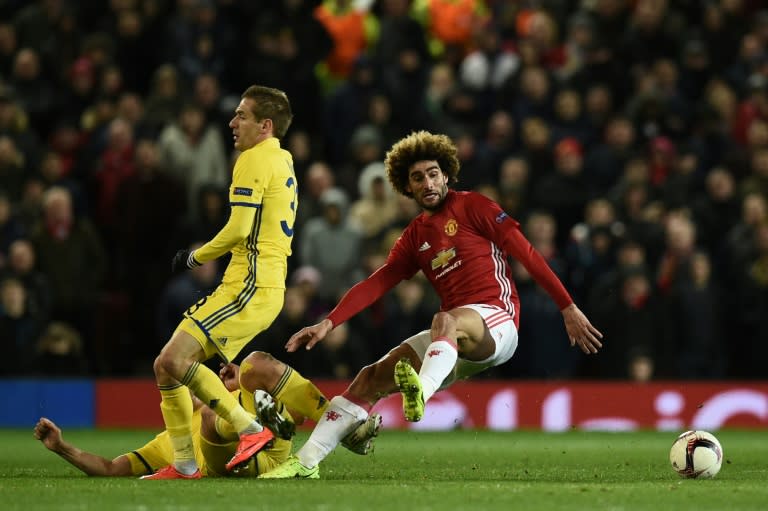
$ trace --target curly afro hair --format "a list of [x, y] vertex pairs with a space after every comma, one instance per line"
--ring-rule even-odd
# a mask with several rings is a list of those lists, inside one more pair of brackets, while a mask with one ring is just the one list
[[448, 177], [448, 185], [456, 183], [460, 167], [457, 155], [457, 148], [448, 136], [422, 131], [417, 131], [396, 142], [387, 153], [385, 159], [385, 168], [389, 181], [397, 192], [408, 197], [413, 197], [411, 193], [406, 191], [409, 178], [409, 171], [412, 165], [420, 161], [436, 161], [439, 165], [442, 173]]

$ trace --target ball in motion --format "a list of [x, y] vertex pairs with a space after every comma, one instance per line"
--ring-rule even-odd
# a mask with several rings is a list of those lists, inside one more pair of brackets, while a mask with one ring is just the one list
[[716, 437], [709, 432], [698, 430], [694, 431], [687, 431], [679, 435], [672, 445], [669, 455], [671, 466], [682, 478], [697, 478], [704, 479], [713, 478], [720, 470], [723, 458], [723, 451], [720, 443]]

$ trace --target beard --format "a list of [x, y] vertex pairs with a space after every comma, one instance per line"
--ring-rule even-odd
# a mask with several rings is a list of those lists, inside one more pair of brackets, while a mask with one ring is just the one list
[[448, 189], [447, 184], [436, 191], [439, 196], [438, 200], [433, 202], [425, 203], [422, 197], [417, 198], [417, 202], [420, 208], [428, 212], [435, 212], [441, 208], [445, 200], [447, 193]]

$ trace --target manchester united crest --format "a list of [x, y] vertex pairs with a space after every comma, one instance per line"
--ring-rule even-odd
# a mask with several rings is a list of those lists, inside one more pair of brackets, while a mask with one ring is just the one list
[[456, 220], [454, 219], [449, 219], [446, 223], [444, 229], [445, 233], [449, 236], [453, 236], [457, 233], [458, 229], [458, 224]]

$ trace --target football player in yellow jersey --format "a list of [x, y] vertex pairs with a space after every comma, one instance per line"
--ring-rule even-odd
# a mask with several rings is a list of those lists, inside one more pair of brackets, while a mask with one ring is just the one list
[[274, 438], [274, 434], [246, 411], [226, 389], [215, 373], [201, 363], [216, 354], [229, 363], [246, 343], [272, 323], [282, 308], [287, 270], [287, 258], [290, 254], [297, 200], [297, 184], [290, 153], [280, 147], [280, 141], [293, 120], [290, 104], [285, 93], [276, 89], [253, 85], [245, 91], [230, 123], [235, 147], [240, 153], [234, 167], [229, 196], [231, 212], [227, 223], [215, 237], [194, 251], [179, 250], [171, 263], [173, 272], [191, 268], [229, 253], [232, 257], [220, 284], [213, 293], [190, 307], [176, 330], [155, 360], [154, 371], [161, 398], [161, 409], [166, 429], [174, 450], [173, 463], [153, 475], [154, 479], [187, 479], [201, 477], [194, 455], [191, 429], [193, 409], [189, 391], [235, 428], [241, 438], [236, 454], [226, 466], [230, 470], [247, 461]]
[[[290, 432], [306, 418], [317, 421], [327, 409], [328, 401], [316, 387], [289, 366], [262, 352], [254, 352], [244, 359], [241, 367], [228, 363], [219, 373], [224, 384], [250, 413], [254, 413], [276, 429]], [[162, 432], [142, 447], [118, 456], [111, 460], [83, 450], [64, 440], [60, 429], [51, 419], [41, 418], [34, 429], [34, 435], [49, 449], [89, 476], [139, 476], [151, 474], [173, 462], [173, 447], [167, 431]], [[209, 476], [227, 475], [226, 463], [234, 453], [238, 443], [238, 436], [232, 427], [199, 401], [195, 400], [196, 409], [193, 414], [192, 428], [195, 447], [194, 455], [202, 474]], [[246, 465], [236, 472], [237, 476], [255, 476], [270, 470], [287, 459], [292, 447], [292, 441], [277, 438], [253, 457], [255, 462]], [[366, 454], [372, 450], [373, 440], [381, 427], [381, 417], [373, 413], [367, 421], [360, 424], [341, 444], [357, 454]], [[286, 384], [293, 379], [293, 385]]]

